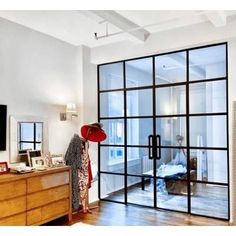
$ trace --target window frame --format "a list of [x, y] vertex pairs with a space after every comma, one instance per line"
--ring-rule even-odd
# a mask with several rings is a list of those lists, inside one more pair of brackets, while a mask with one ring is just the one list
[[[33, 150], [36, 150], [36, 144], [41, 144], [41, 148], [37, 150], [43, 150], [43, 140], [42, 142], [43, 136], [43, 122], [18, 122], [18, 141], [17, 139], [18, 145], [18, 151], [23, 150], [25, 149], [23, 147], [22, 149], [22, 144], [26, 143], [31, 144], [33, 144]], [[26, 140], [22, 140], [22, 136], [21, 129], [22, 124], [26, 124], [24, 123], [33, 124], [33, 141]], [[37, 128], [37, 124], [41, 124], [42, 125], [41, 132], [41, 141], [37, 141], [36, 132]]]

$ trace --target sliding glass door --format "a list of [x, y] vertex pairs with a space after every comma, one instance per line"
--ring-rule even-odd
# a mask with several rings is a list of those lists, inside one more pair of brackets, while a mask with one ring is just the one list
[[98, 120], [103, 124], [108, 137], [105, 141], [99, 144], [99, 199], [127, 204], [135, 204], [163, 209], [178, 211], [218, 218], [229, 219], [228, 138], [227, 78], [227, 43], [169, 53], [105, 64], [98, 66]]

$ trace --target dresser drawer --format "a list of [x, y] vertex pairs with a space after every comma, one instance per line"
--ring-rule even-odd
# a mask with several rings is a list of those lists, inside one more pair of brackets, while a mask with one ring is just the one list
[[26, 225], [26, 214], [24, 213], [20, 213], [22, 214], [19, 214], [12, 216], [1, 219], [0, 220], [0, 226], [22, 226]]
[[52, 202], [57, 201], [64, 198], [69, 198], [70, 191], [69, 190], [69, 185], [65, 185], [63, 186], [62, 186], [46, 190], [39, 192], [34, 193], [27, 195], [27, 210], [39, 207]]
[[16, 198], [3, 201], [0, 201], [0, 219], [4, 217], [12, 215], [26, 211], [26, 197], [24, 196], [22, 197], [18, 197]]
[[41, 221], [42, 221], [42, 208], [40, 207], [41, 208], [32, 209], [34, 210], [27, 211], [27, 225], [32, 225], [37, 223]]
[[53, 218], [58, 217], [58, 215], [64, 215], [68, 214], [69, 206], [69, 199], [64, 199], [57, 201], [41, 207], [31, 210], [27, 212], [27, 225], [33, 225], [41, 222], [42, 221]]
[[69, 182], [69, 173], [68, 171], [64, 171], [64, 172], [57, 173], [40, 176], [29, 178], [27, 181], [27, 193], [31, 193], [47, 189], [62, 185], [68, 184]]
[[16, 181], [10, 182], [0, 184], [0, 201], [3, 200], [16, 197], [19, 196], [25, 195], [26, 193], [26, 180], [20, 180]]
[[64, 199], [59, 201], [58, 201], [48, 205], [42, 207], [42, 220], [50, 219], [51, 218], [55, 217], [59, 215], [66, 214], [68, 214], [69, 206], [69, 199]]

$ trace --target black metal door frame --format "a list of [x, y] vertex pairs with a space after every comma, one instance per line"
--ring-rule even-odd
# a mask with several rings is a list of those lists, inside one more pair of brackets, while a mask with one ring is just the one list
[[[229, 181], [230, 183], [229, 174], [229, 132], [228, 101], [228, 46], [227, 42], [213, 44], [191, 48], [152, 55], [107, 63], [101, 64], [97, 66], [97, 70], [98, 110], [98, 121], [113, 119], [124, 119], [124, 145], [104, 144], [98, 144], [98, 196], [100, 200], [105, 201], [126, 204], [138, 205], [144, 207], [150, 207], [132, 203], [128, 203], [127, 198], [127, 177], [142, 177], [141, 175], [127, 174], [127, 148], [130, 147], [148, 148], [144, 145], [127, 145], [127, 119], [138, 118], [153, 118], [153, 136], [156, 137], [156, 118], [165, 117], [186, 117], [186, 146], [182, 148], [187, 149], [187, 176], [188, 204], [187, 202], [188, 209], [186, 213], [199, 216], [224, 220], [230, 220], [230, 188]], [[189, 121], [191, 116], [212, 116], [214, 115], [222, 115], [226, 116], [227, 146], [226, 148], [218, 147], [201, 147], [201, 149], [210, 150], [223, 150], [227, 151], [227, 170], [228, 179], [227, 183], [214, 182], [195, 180], [191, 180], [190, 175], [190, 149], [199, 149], [199, 147], [191, 147], [189, 142], [190, 138], [189, 131], [190, 133], [190, 128]], [[205, 48], [219, 45], [226, 45], [226, 76], [224, 77], [192, 81], [189, 80], [189, 50]], [[207, 216], [191, 212], [191, 183], [204, 183], [220, 185], [228, 187], [228, 218], [222, 218], [211, 216]], [[216, 81], [220, 81], [221, 80], [226, 80], [226, 112], [220, 113], [205, 113], [189, 114], [189, 85], [196, 83], [204, 83]], [[169, 54], [176, 53], [179, 52], [186, 52], [186, 81], [168, 84], [155, 85], [155, 57]], [[178, 85], [182, 85], [186, 86], [186, 114], [172, 115], [160, 116], [156, 115], [156, 88], [177, 86]], [[125, 62], [139, 59], [143, 59], [145, 58], [152, 58], [153, 70], [153, 85], [149, 86], [126, 88], [126, 71]], [[153, 116], [149, 116], [127, 117], [127, 103], [126, 99], [127, 91], [134, 90], [148, 89], [152, 89], [153, 95]], [[116, 91], [124, 91], [124, 116], [120, 117], [100, 117], [100, 93], [113, 92]], [[101, 171], [100, 161], [101, 157], [101, 147], [110, 147], [108, 146], [117, 147], [124, 147], [124, 173], [117, 173]], [[104, 90], [100, 90], [99, 69], [102, 66], [119, 62], [123, 64], [123, 88]], [[124, 202], [106, 199], [101, 199], [101, 174], [119, 175], [124, 176]], [[181, 212], [183, 211], [168, 209], [157, 207], [156, 179], [165, 179], [162, 177], [156, 177], [156, 159], [153, 157], [153, 180], [154, 186], [153, 193], [154, 199], [153, 206], [150, 208], [163, 209], [168, 211]], [[161, 146], [161, 148], [178, 148], [178, 146]]]

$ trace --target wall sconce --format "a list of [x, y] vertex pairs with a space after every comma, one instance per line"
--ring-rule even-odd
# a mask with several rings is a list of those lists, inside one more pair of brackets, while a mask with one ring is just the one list
[[60, 119], [61, 121], [72, 120], [73, 117], [78, 117], [77, 111], [76, 104], [72, 103], [68, 103], [66, 106], [66, 112], [62, 113], [60, 113]]

